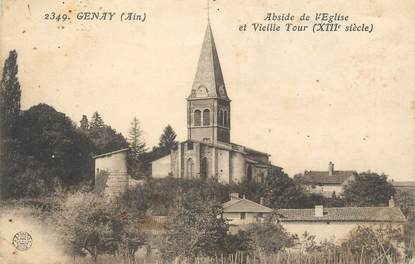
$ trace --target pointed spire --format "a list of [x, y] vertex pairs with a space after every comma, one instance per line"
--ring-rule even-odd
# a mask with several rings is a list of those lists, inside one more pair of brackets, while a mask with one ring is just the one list
[[226, 92], [225, 85], [219, 60], [211, 28], [210, 23], [208, 23], [199, 59], [198, 64], [197, 70], [193, 84], [192, 88], [192, 92], [189, 98], [200, 97], [218, 97], [224, 99], [229, 100]]

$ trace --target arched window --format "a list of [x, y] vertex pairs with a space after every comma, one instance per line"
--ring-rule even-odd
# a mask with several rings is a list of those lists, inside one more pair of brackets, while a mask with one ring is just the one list
[[194, 126], [201, 126], [201, 111], [199, 110], [195, 110], [194, 113]]
[[264, 172], [260, 172], [257, 176], [257, 183], [263, 184], [265, 180]]
[[224, 121], [225, 122], [223, 122], [225, 127], [229, 126], [228, 125], [228, 111], [225, 110], [223, 115], [224, 117], [223, 116]]
[[190, 157], [187, 161], [186, 168], [186, 177], [189, 178], [194, 178], [194, 163], [192, 159]]
[[218, 121], [219, 125], [223, 126], [223, 110], [219, 110]]
[[200, 168], [200, 175], [201, 179], [205, 180], [206, 178], [207, 180], [208, 172], [208, 160], [205, 156], [203, 159], [202, 157]]
[[247, 170], [247, 181], [250, 182], [252, 181], [252, 178], [253, 170], [251, 165], [248, 165]]
[[206, 109], [203, 112], [203, 125], [206, 126], [210, 125], [210, 110]]

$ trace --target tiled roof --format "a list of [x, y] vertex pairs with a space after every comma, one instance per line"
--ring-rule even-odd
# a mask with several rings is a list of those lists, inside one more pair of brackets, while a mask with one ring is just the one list
[[223, 211], [226, 212], [233, 212], [240, 213], [238, 212], [257, 213], [269, 213], [273, 211], [272, 209], [257, 203], [247, 199], [244, 199], [234, 198], [229, 201], [223, 204], [222, 203]]
[[357, 173], [354, 171], [334, 171], [334, 175], [330, 176], [328, 171], [306, 171], [303, 175], [298, 177], [300, 181], [304, 183], [313, 184], [341, 184], [343, 183], [351, 177], [355, 175]]
[[278, 209], [277, 212], [280, 216], [280, 221], [284, 222], [299, 221], [315, 221], [313, 222], [322, 221], [336, 221], [381, 222], [404, 222], [405, 218], [399, 207], [395, 207], [341, 207], [337, 208], [324, 208], [324, 213], [322, 217], [315, 217], [315, 209]]
[[415, 187], [415, 181], [391, 181], [390, 183], [395, 187]]

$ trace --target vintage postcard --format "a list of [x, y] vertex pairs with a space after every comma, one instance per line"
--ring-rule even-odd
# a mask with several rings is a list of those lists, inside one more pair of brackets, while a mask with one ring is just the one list
[[415, 263], [415, 2], [411, 0], [393, 1], [226, 0], [119, 0], [1, 0], [0, 5], [0, 224], [0, 263], [22, 264], [153, 263], [257, 264], [320, 263]]

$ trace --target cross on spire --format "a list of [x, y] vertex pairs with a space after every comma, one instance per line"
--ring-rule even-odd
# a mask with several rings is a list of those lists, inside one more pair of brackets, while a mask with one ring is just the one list
[[207, 18], [209, 24], [210, 21], [210, 0], [206, 0], [207, 2]]

